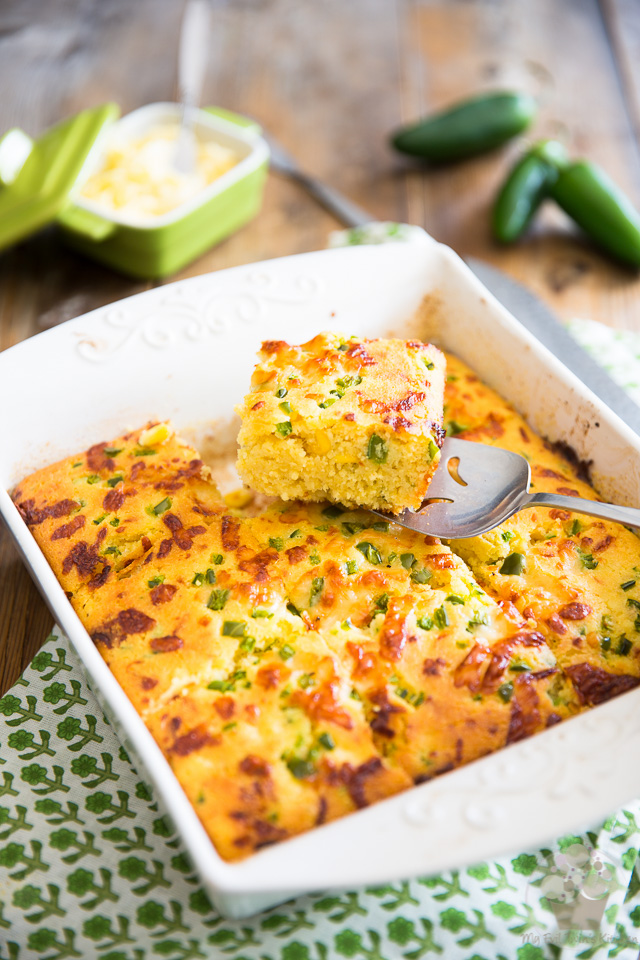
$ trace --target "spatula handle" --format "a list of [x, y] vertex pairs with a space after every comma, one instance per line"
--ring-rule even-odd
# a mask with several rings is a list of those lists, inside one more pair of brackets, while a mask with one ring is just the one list
[[540, 492], [531, 495], [527, 502], [522, 505], [528, 507], [542, 506], [547, 507], [558, 507], [565, 510], [576, 512], [620, 523], [630, 527], [640, 528], [640, 509], [595, 501], [558, 494]]

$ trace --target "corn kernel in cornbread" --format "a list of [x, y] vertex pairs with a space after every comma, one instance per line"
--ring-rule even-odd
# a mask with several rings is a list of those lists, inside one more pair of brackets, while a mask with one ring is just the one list
[[443, 438], [442, 411], [445, 360], [436, 347], [416, 341], [348, 339], [332, 333], [322, 333], [299, 347], [278, 340], [263, 343], [252, 379], [252, 389], [238, 409], [242, 419], [239, 441], [238, 471], [251, 488], [286, 500], [329, 501], [396, 513], [408, 507], [419, 508], [438, 463]]

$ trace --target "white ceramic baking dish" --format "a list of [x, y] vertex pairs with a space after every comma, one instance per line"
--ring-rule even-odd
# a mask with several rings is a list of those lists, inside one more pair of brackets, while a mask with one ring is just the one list
[[443, 870], [533, 845], [602, 817], [640, 792], [640, 688], [575, 719], [374, 806], [262, 851], [235, 865], [221, 861], [161, 753], [90, 640], [6, 491], [28, 472], [154, 418], [171, 418], [180, 429], [208, 422], [228, 420], [249, 379], [257, 347], [263, 338], [283, 338], [300, 343], [325, 328], [366, 335], [393, 333], [433, 339], [458, 354], [527, 416], [532, 426], [552, 439], [568, 442], [581, 459], [592, 461], [593, 476], [604, 497], [637, 506], [640, 502], [640, 440], [498, 304], [451, 250], [427, 238], [421, 242], [332, 250], [242, 267], [158, 288], [75, 319], [0, 354], [0, 509], [45, 599], [80, 656], [93, 687], [136, 762], [161, 797], [214, 904], [228, 916], [243, 917], [296, 893], [377, 883]]

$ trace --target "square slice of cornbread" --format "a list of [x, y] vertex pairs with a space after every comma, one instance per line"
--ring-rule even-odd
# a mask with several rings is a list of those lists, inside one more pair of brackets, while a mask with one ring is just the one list
[[347, 338], [335, 333], [322, 333], [298, 347], [282, 341], [264, 341], [252, 379], [251, 390], [237, 410], [242, 419], [239, 441], [238, 472], [251, 488], [286, 500], [331, 501], [348, 506], [361, 506], [396, 513], [408, 507], [418, 509], [438, 464], [443, 438], [443, 402], [445, 358], [435, 346], [417, 341]]

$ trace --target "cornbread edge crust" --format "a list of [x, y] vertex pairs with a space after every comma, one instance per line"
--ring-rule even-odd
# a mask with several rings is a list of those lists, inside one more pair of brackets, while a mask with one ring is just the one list
[[[161, 423], [73, 457], [26, 478], [14, 493], [16, 503], [97, 646], [164, 753], [222, 857], [237, 861], [263, 846], [339, 817], [537, 732], [640, 684], [640, 580], [637, 537], [622, 527], [563, 511], [538, 509], [523, 512], [488, 534], [450, 546], [359, 511], [319, 503], [275, 502], [257, 517], [240, 517], [224, 504], [196, 453]], [[536, 488], [596, 497], [565, 460], [534, 435], [522, 418], [457, 359], [449, 356], [445, 416], [449, 432], [527, 454]]]
[[239, 436], [238, 472], [253, 489], [288, 500], [330, 501], [352, 507], [361, 506], [396, 513], [407, 507], [419, 508], [439, 460], [443, 440], [442, 415], [445, 360], [438, 348], [418, 341], [347, 338], [335, 333], [322, 333], [297, 347], [282, 341], [264, 341], [252, 379], [252, 389], [237, 410], [243, 420]]

